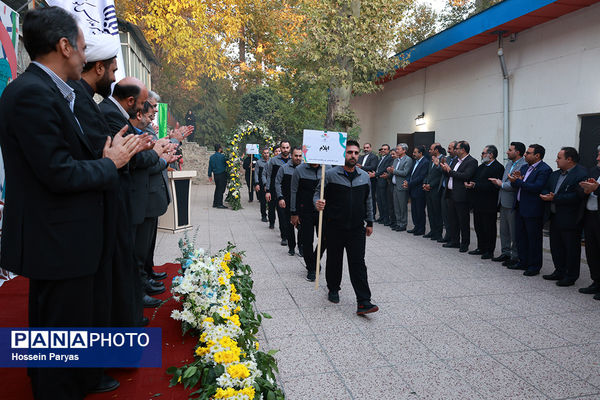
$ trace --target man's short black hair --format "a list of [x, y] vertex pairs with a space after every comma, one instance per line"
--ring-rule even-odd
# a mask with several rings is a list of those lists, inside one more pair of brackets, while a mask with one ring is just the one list
[[390, 146], [387, 144], [382, 144], [382, 146], [380, 150], [383, 149], [384, 146], [387, 147], [388, 150], [390, 150]]
[[492, 154], [493, 158], [496, 159], [497, 159], [498, 155], [498, 150], [496, 146], [494, 145], [487, 145], [486, 147], [486, 151], [488, 154]]
[[42, 56], [57, 50], [55, 49], [61, 38], [66, 38], [73, 47], [77, 50], [77, 41], [79, 30], [77, 23], [72, 15], [62, 8], [58, 7], [48, 7], [28, 11], [25, 16], [23, 22], [23, 39], [24, 45], [31, 59], [35, 60]]
[[215, 144], [214, 147], [215, 152], [218, 152], [221, 148], [222, 150], [222, 146], [219, 144]]
[[525, 153], [526, 149], [524, 143], [520, 142], [511, 142], [510, 145], [514, 147], [517, 152], [519, 152], [521, 158], [522, 157], [523, 157]]
[[134, 85], [127, 85], [115, 84], [112, 95], [114, 98], [123, 100], [133, 96], [136, 101], [141, 92], [141, 87]]
[[355, 146], [359, 148], [360, 150], [360, 146], [358, 142], [358, 141], [350, 139], [350, 140], [347, 141], [346, 146], [346, 147], [351, 146]]
[[277, 147], [282, 147], [280, 146], [284, 143], [288, 143], [286, 144], [291, 145], [289, 141], [287, 140], [281, 140], [279, 146]]
[[446, 150], [441, 145], [437, 145], [434, 147], [434, 151], [435, 149], [439, 154], [444, 155], [446, 154]]
[[414, 148], [422, 155], [425, 153], [426, 149], [427, 148], [423, 145], [419, 145]]
[[302, 147], [299, 146], [295, 146], [292, 148], [292, 152], [295, 151], [302, 151]]
[[470, 152], [470, 146], [468, 142], [464, 140], [463, 140], [456, 142], [456, 146], [460, 146], [461, 149], [465, 150], [465, 151], [468, 155]]
[[[97, 61], [92, 61], [94, 62], [88, 62], [84, 65], [83, 70], [83, 72], [86, 72], [90, 70], [96, 66]], [[114, 59], [116, 59], [116, 56], [109, 59], [101, 61], [106, 69], [108, 70]]]
[[575, 148], [571, 147], [562, 147], [561, 150], [564, 151], [564, 158], [566, 159], [571, 158], [574, 163], [578, 163], [580, 159], [578, 152]]
[[533, 155], [534, 154], [540, 154], [540, 160], [544, 158], [545, 154], [545, 149], [542, 145], [536, 144], [532, 144], [528, 146], [534, 149]]

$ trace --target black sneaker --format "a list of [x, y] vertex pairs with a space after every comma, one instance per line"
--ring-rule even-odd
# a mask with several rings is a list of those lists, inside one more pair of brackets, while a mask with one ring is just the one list
[[295, 251], [292, 249], [288, 251], [288, 255], [290, 256], [294, 256], [295, 255]]
[[368, 304], [360, 304], [358, 305], [356, 314], [359, 315], [364, 315], [370, 313], [376, 312], [379, 310], [378, 306], [371, 303], [366, 303]]
[[269, 229], [274, 229], [274, 224], [270, 224], [269, 227]]
[[263, 222], [268, 222], [268, 220], [266, 216], [264, 217], [262, 217], [261, 220]]
[[[314, 282], [316, 279], [316, 272], [308, 272], [306, 278], [306, 280], [310, 282]], [[338, 297], [338, 303], [339, 301], [339, 295]]]
[[335, 303], [339, 303], [340, 301], [339, 296], [339, 292], [335, 291], [329, 291], [328, 298], [329, 301]]
[[303, 248], [299, 246], [298, 249], [298, 253], [300, 257], [303, 257]]
[[286, 239], [282, 239], [280, 244], [282, 245], [280, 246], [287, 246], [287, 241]]

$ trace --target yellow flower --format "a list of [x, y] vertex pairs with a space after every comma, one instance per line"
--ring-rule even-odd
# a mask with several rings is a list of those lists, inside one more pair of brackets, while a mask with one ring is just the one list
[[228, 366], [227, 371], [231, 377], [235, 379], [235, 378], [244, 379], [249, 377], [250, 373], [248, 369], [245, 365], [241, 364], [235, 364], [235, 365]]
[[209, 348], [205, 347], [198, 347], [196, 350], [195, 354], [200, 357], [205, 355], [206, 354], [210, 352]]
[[182, 376], [179, 376], [177, 382], [180, 383], [182, 378], [180, 377]]
[[218, 281], [220, 285], [225, 285], [225, 280], [223, 276], [219, 276]]
[[224, 255], [223, 259], [228, 262], [229, 261], [231, 260], [231, 254], [232, 253], [228, 252]]
[[202, 342], [205, 342], [206, 341], [207, 333], [207, 332], [203, 332], [205, 333], [201, 333], [203, 334], [201, 335], [199, 340]]
[[238, 327], [240, 327], [241, 323], [240, 325], [239, 316], [237, 315], [233, 315], [227, 318], [227, 319], [231, 321], [231, 322]]
[[255, 390], [253, 386], [248, 386], [250, 387], [246, 387], [241, 390], [240, 389], [240, 393], [248, 396], [250, 400], [251, 399], [254, 399], [255, 395]]
[[232, 302], [237, 302], [241, 299], [240, 295], [236, 294], [237, 293], [232, 293], [230, 298]]
[[237, 392], [235, 389], [231, 388], [224, 389], [218, 388], [215, 394], [215, 399], [224, 399], [231, 398], [235, 396], [236, 396]]
[[235, 362], [239, 362], [239, 357], [240, 353], [239, 349], [233, 350], [234, 349], [225, 351], [215, 353], [214, 358], [215, 362], [221, 364], [229, 364]]
[[239, 313], [241, 310], [240, 306], [237, 306], [234, 310], [233, 312], [235, 313]]
[[219, 340], [219, 344], [220, 343], [222, 347], [227, 348], [231, 348], [237, 346], [237, 342], [229, 337], [227, 336], [225, 336]]
[[203, 320], [203, 324], [205, 322], [209, 322], [214, 323], [214, 319], [211, 317], [207, 317]]
[[255, 347], [258, 352], [259, 349], [259, 342], [255, 342]]

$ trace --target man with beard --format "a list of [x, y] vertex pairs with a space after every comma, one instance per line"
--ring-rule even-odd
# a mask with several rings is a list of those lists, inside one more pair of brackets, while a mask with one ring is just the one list
[[[303, 163], [296, 168], [292, 177], [290, 202], [291, 220], [292, 225], [297, 226], [302, 225], [302, 229], [299, 232], [299, 245], [303, 250], [303, 256], [307, 270], [307, 275], [306, 279], [311, 282], [315, 281], [316, 277], [316, 267], [317, 249], [313, 249], [314, 232], [317, 232], [318, 226], [318, 213], [315, 209], [313, 203], [313, 196], [322, 174], [320, 164], [309, 164]], [[324, 252], [326, 247], [325, 239], [323, 234], [325, 230], [322, 228], [321, 249], [321, 256]]]
[[280, 207], [282, 211], [282, 217], [280, 221], [284, 228], [284, 233], [287, 243], [289, 249], [288, 254], [291, 256], [295, 255], [296, 238], [295, 227], [291, 222], [291, 215], [290, 211], [291, 199], [291, 185], [292, 177], [297, 166], [301, 164], [302, 160], [302, 149], [299, 147], [294, 147], [290, 161], [279, 169], [275, 181], [275, 189], [277, 196], [279, 209]]
[[320, 184], [316, 187], [313, 199], [317, 211], [324, 211], [324, 219], [326, 223], [327, 250], [328, 254], [326, 264], [326, 278], [329, 291], [328, 300], [334, 303], [339, 303], [339, 293], [342, 275], [343, 257], [344, 249], [346, 250], [350, 279], [356, 295], [358, 305], [356, 313], [362, 315], [378, 311], [378, 306], [371, 303], [371, 295], [367, 278], [367, 270], [364, 259], [366, 242], [366, 236], [372, 235], [373, 221], [370, 181], [368, 173], [356, 167], [360, 150], [358, 142], [349, 139], [346, 146], [345, 161], [345, 166], [336, 166], [326, 172], [324, 187], [324, 198], [320, 200]]
[[255, 190], [260, 203], [261, 221], [264, 222], [272, 221], [273, 225], [275, 217], [274, 215], [275, 211], [270, 209], [269, 210], [269, 219], [267, 219], [267, 205], [265, 197], [265, 193], [264, 184], [262, 178], [264, 170], [268, 162], [269, 158], [269, 148], [264, 148], [261, 153], [261, 157], [256, 163], [256, 167], [254, 170], [254, 176]]
[[[278, 170], [289, 161], [290, 151], [290, 142], [285, 140], [280, 142], [279, 148], [282, 153], [270, 159], [265, 169], [265, 197], [267, 202], [273, 203], [273, 207], [277, 207], [277, 216], [279, 220], [279, 226], [282, 246], [287, 246], [287, 240], [285, 236], [282, 219], [283, 217], [283, 209], [277, 206], [278, 201], [277, 201], [275, 189], [275, 180]], [[275, 226], [270, 223], [271, 230]]]

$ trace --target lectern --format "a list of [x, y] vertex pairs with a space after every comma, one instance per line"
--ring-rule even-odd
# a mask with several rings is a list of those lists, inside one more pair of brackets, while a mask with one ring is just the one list
[[197, 171], [167, 171], [171, 196], [171, 201], [165, 214], [158, 218], [158, 228], [159, 230], [173, 233], [188, 229], [192, 227], [191, 220], [191, 179], [197, 175]]

